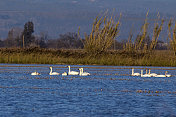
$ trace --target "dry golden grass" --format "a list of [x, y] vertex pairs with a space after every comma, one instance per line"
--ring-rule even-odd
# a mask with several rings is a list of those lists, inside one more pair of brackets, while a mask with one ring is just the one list
[[174, 56], [173, 51], [169, 50], [158, 50], [154, 51], [151, 53], [143, 53], [142, 51], [134, 52], [126, 52], [121, 50], [117, 51], [107, 51], [106, 53], [97, 55], [98, 56], [91, 56], [86, 52], [83, 50], [64, 50], [44, 49], [37, 48], [29, 49], [21, 49], [17, 48], [17, 49], [13, 48], [9, 49], [5, 48], [7, 49], [0, 49], [0, 63], [15, 63], [20, 64], [18, 63], [25, 64], [34, 64], [32, 63], [39, 64], [74, 64], [81, 65], [79, 64], [86, 65], [105, 65], [126, 66], [176, 66], [176, 56]]

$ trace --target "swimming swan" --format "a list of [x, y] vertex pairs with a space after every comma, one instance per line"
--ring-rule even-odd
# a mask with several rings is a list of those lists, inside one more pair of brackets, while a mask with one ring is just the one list
[[52, 67], [50, 67], [50, 71], [49, 75], [58, 75], [60, 74], [56, 72], [52, 72]]
[[165, 75], [158, 75], [154, 77], [171, 77], [171, 74], [167, 74], [168, 72], [166, 70]]
[[61, 74], [63, 75], [61, 76], [67, 76], [67, 73], [65, 72]]
[[134, 73], [134, 68], [132, 68], [132, 74], [130, 75], [135, 76], [140, 76], [140, 73]]
[[32, 72], [31, 75], [40, 75], [40, 73], [36, 72]]
[[78, 75], [80, 73], [75, 71], [70, 71], [70, 66], [68, 66], [69, 70], [68, 75]]
[[149, 69], [149, 73], [148, 74], [152, 76], [150, 77], [154, 77], [158, 75], [155, 73], [150, 73], [151, 71], [151, 69]]
[[87, 76], [91, 74], [87, 72], [83, 72], [83, 68], [79, 68], [80, 72], [79, 75], [82, 76]]
[[171, 74], [167, 74], [168, 72], [167, 70], [165, 73], [166, 77], [171, 77]]
[[141, 70], [141, 77], [151, 77], [151, 75], [147, 74], [147, 70], [146, 69], [146, 74], [143, 75], [143, 70]]

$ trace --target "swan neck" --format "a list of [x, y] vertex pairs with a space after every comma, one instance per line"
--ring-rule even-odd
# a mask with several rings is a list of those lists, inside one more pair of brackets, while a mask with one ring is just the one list
[[134, 69], [132, 69], [132, 75], [134, 75]]
[[52, 66], [50, 69], [50, 73], [52, 73]]
[[82, 75], [82, 69], [78, 69], [80, 70], [80, 75]]
[[149, 70], [149, 76], [151, 71], [152, 70]]
[[70, 73], [70, 66], [68, 66], [69, 70]]
[[141, 78], [143, 75], [143, 70], [141, 70]]

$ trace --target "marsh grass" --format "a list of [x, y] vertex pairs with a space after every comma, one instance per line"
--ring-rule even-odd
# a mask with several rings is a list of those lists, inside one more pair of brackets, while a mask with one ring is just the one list
[[176, 21], [175, 23], [173, 31], [171, 31], [172, 24], [172, 20], [170, 20], [168, 26], [168, 33], [169, 31], [168, 36], [170, 44], [170, 49], [174, 51], [174, 55], [176, 55]]
[[[137, 37], [133, 43], [132, 40], [132, 36], [133, 38], [132, 29], [130, 31], [129, 37], [127, 43], [123, 46], [125, 51], [132, 52], [136, 51], [140, 51], [143, 50], [143, 52], [148, 53], [152, 53], [155, 49], [157, 45], [160, 33], [162, 32], [164, 23], [164, 19], [161, 19], [160, 21], [160, 16], [158, 12], [157, 19], [155, 19], [153, 31], [152, 39], [149, 43], [147, 40], [148, 37], [149, 39], [149, 33], [148, 28], [149, 30], [148, 14], [150, 12], [147, 12], [146, 17], [144, 23], [141, 28], [139, 35]], [[170, 25], [171, 27], [171, 24]]]
[[90, 56], [86, 51], [82, 50], [64, 50], [44, 49], [37, 48], [29, 49], [9, 48], [3, 48], [5, 49], [0, 49], [0, 63], [6, 63], [27, 64], [69, 64], [74, 65], [72, 64], [83, 65], [106, 65], [127, 66], [176, 66], [176, 56], [173, 56], [173, 52], [169, 50], [155, 50], [152, 54], [148, 54], [138, 51], [140, 52], [134, 52], [132, 53], [120, 50], [118, 51], [109, 51], [103, 54], [100, 54], [96, 56]]
[[90, 54], [96, 54], [94, 55], [100, 54], [106, 51], [111, 47], [119, 33], [119, 29], [120, 25], [121, 14], [120, 13], [120, 17], [117, 22], [115, 21], [116, 17], [112, 14], [109, 19], [108, 16], [108, 12], [107, 12], [102, 16], [97, 16], [94, 21], [92, 26], [92, 30], [90, 34], [89, 35], [85, 33], [85, 41], [83, 43], [85, 51], [86, 51]]

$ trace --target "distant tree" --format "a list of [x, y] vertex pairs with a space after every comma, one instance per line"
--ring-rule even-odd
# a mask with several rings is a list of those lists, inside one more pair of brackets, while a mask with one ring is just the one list
[[3, 46], [8, 47], [19, 47], [20, 44], [18, 43], [21, 43], [21, 38], [20, 37], [22, 30], [23, 29], [17, 28], [14, 28], [10, 29], [8, 33], [8, 37], [4, 40], [4, 44], [6, 44]]
[[23, 42], [21, 34], [22, 35], [21, 33], [20, 35], [18, 35], [15, 39], [17, 46], [18, 47], [23, 47]]
[[8, 32], [8, 36], [6, 40], [5, 38], [5, 42], [4, 40], [5, 43], [5, 46], [8, 47], [14, 47], [15, 45], [15, 40], [13, 34], [13, 29], [12, 29]]
[[47, 43], [48, 37], [47, 33], [43, 32], [41, 32], [40, 35], [35, 37], [35, 43], [38, 47], [43, 48], [47, 48]]
[[47, 47], [47, 43], [48, 37], [47, 33], [41, 32], [40, 37], [40, 39], [38, 41], [38, 45], [42, 48], [46, 48]]
[[47, 41], [47, 48], [57, 48], [57, 41], [59, 40], [55, 39], [51, 39]]
[[4, 41], [0, 39], [0, 47], [4, 47]]
[[58, 40], [57, 41], [57, 48], [63, 48], [72, 49], [83, 48], [83, 45], [80, 39], [79, 38], [78, 34], [76, 33], [69, 32], [65, 34], [61, 34]]
[[26, 23], [25, 22], [24, 29], [22, 35], [22, 39], [24, 35], [24, 45], [25, 47], [29, 47], [33, 42], [34, 44], [35, 38], [32, 34], [33, 32], [34, 34], [34, 26], [33, 22], [29, 21]]

